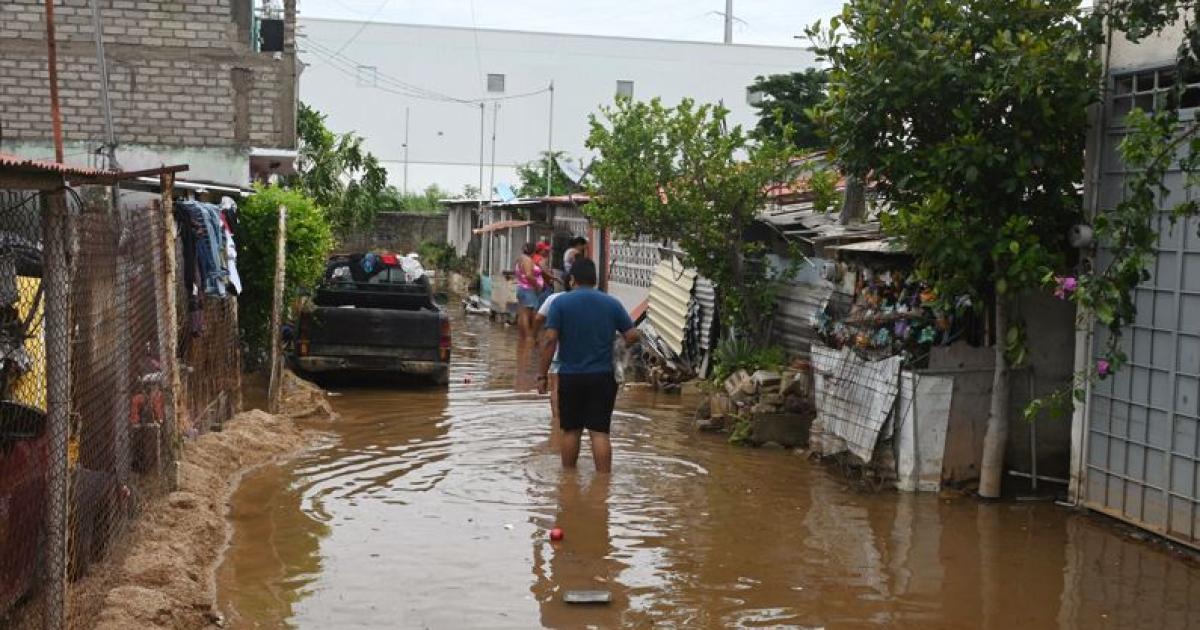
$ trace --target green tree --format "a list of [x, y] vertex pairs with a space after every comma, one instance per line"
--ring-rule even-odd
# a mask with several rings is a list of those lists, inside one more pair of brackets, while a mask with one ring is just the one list
[[828, 98], [821, 115], [830, 130], [835, 158], [850, 175], [864, 178], [872, 172], [880, 193], [893, 204], [894, 212], [884, 217], [885, 230], [903, 238], [924, 276], [934, 283], [944, 301], [965, 295], [993, 310], [996, 366], [982, 462], [980, 495], [998, 497], [1008, 429], [1010, 306], [1017, 293], [1041, 286], [1045, 269], [1062, 268], [1071, 250], [1066, 240], [1069, 227], [1081, 219], [1081, 201], [1075, 189], [1082, 179], [1087, 107], [1096, 100], [1098, 69], [1090, 54], [1094, 39], [1076, 0], [850, 0], [825, 33], [811, 28], [819, 53], [832, 63]]
[[739, 125], [729, 128], [726, 108], [709, 104], [697, 105], [690, 98], [669, 109], [657, 99], [645, 103], [619, 97], [614, 105], [601, 108], [600, 116], [591, 115], [587, 146], [599, 154], [590, 167], [591, 187], [597, 196], [586, 212], [601, 224], [625, 235], [644, 235], [677, 242], [685, 254], [685, 262], [715, 283], [725, 323], [756, 342], [764, 342], [774, 300], [774, 281], [762, 259], [763, 245], [746, 241], [743, 236], [764, 203], [767, 188], [786, 174], [791, 147], [786, 136], [751, 143]]
[[[523, 197], [540, 197], [546, 195], [546, 180], [547, 152], [542, 152], [540, 158], [517, 167], [517, 172], [519, 183], [518, 193]], [[565, 152], [557, 151], [553, 153], [554, 159], [550, 161], [552, 174], [550, 195], [565, 195], [577, 189], [577, 185], [566, 176], [559, 166], [558, 160], [568, 160]]]
[[302, 102], [299, 107], [297, 126], [299, 141], [298, 175], [288, 183], [302, 190], [325, 210], [335, 233], [343, 236], [354, 230], [371, 224], [380, 207], [388, 203], [390, 193], [387, 181], [387, 172], [374, 155], [365, 150], [363, 138], [353, 133], [337, 134], [326, 126], [326, 116]]
[[758, 111], [759, 121], [753, 133], [759, 139], [781, 136], [787, 126], [792, 129], [792, 142], [797, 148], [810, 150], [825, 147], [828, 140], [813, 115], [813, 109], [825, 100], [828, 82], [828, 70], [809, 68], [802, 72], [755, 77], [755, 82], [747, 89], [762, 96], [762, 101], [753, 105]]
[[333, 245], [331, 226], [321, 207], [302, 191], [274, 186], [258, 186], [255, 193], [245, 201], [239, 211], [239, 226], [244, 238], [240, 244], [238, 265], [244, 289], [239, 298], [239, 324], [243, 342], [249, 350], [247, 366], [254, 366], [264, 357], [270, 342], [270, 318], [274, 292], [274, 276], [278, 227], [278, 210], [281, 205], [287, 208], [286, 268], [285, 305], [291, 305], [301, 288], [313, 286], [322, 275], [327, 257]]

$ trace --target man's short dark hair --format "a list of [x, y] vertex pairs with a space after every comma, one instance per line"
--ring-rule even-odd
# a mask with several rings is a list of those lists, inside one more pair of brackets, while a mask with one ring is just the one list
[[585, 258], [577, 258], [572, 264], [570, 274], [577, 286], [586, 286], [591, 287], [597, 285], [597, 271], [595, 263], [591, 259]]
[[581, 236], [577, 236], [569, 241], [568, 246], [569, 248], [573, 248], [578, 246], [587, 244], [587, 239]]

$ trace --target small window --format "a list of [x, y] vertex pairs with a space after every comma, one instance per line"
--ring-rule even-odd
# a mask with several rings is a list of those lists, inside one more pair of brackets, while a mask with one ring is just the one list
[[356, 74], [357, 84], [360, 87], [373, 87], [377, 86], [377, 66], [372, 66], [358, 65]]
[[491, 93], [501, 93], [505, 92], [505, 74], [487, 74], [487, 91]]
[[617, 96], [632, 98], [634, 93], [634, 82], [630, 80], [618, 80], [616, 84], [616, 92]]

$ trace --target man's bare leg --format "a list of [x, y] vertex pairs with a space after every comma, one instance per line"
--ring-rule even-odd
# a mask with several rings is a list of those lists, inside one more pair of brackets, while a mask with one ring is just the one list
[[560, 417], [558, 386], [559, 379], [557, 373], [552, 373], [548, 375], [548, 386], [552, 411], [552, 415], [550, 433], [550, 448], [554, 449], [559, 447], [562, 436]]
[[582, 437], [582, 429], [568, 431], [564, 430], [562, 437], [561, 462], [564, 468], [572, 469], [576, 467], [578, 458], [580, 453]]
[[608, 433], [602, 433], [589, 430], [589, 435], [593, 457], [597, 472], [602, 473], [610, 473], [612, 464], [612, 450], [610, 436]]

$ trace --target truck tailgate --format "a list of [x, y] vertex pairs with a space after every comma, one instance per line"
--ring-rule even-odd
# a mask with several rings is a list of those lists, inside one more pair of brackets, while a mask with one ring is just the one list
[[313, 352], [319, 352], [318, 346], [363, 346], [383, 348], [427, 349], [437, 350], [440, 341], [442, 313], [428, 310], [411, 311], [367, 308], [343, 308], [317, 307], [307, 318], [305, 334], [313, 348]]

